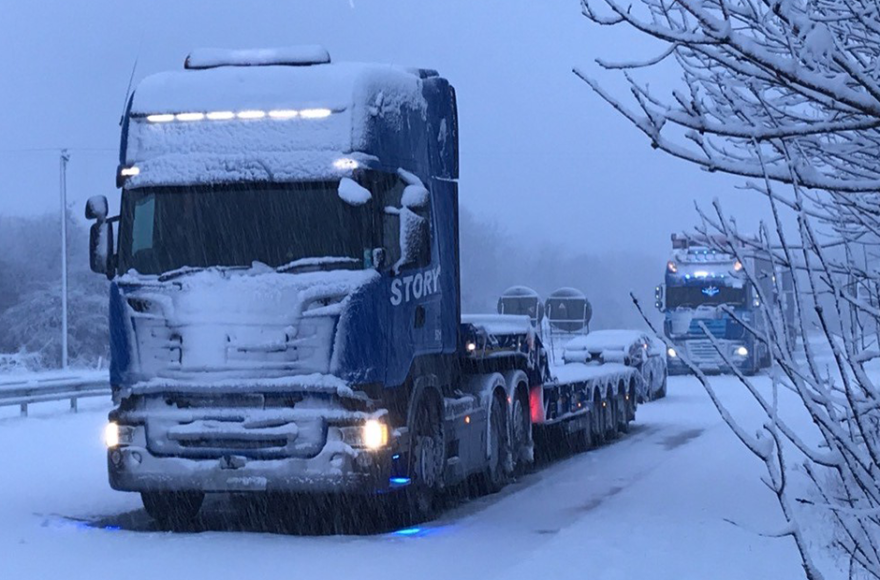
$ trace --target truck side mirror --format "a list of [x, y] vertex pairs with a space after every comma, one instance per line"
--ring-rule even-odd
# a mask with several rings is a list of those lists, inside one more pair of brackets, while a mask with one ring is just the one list
[[109, 280], [115, 276], [115, 260], [112, 222], [107, 220], [109, 205], [106, 196], [101, 195], [91, 197], [86, 203], [85, 214], [86, 218], [97, 222], [90, 227], [90, 240], [89, 244], [90, 260], [90, 267], [93, 272], [105, 274]]
[[90, 220], [96, 220], [100, 222], [106, 221], [108, 213], [108, 201], [106, 196], [101, 195], [97, 196], [93, 196], [88, 199], [85, 210], [85, 217]]
[[386, 252], [384, 248], [373, 248], [371, 258], [372, 264], [377, 270], [381, 270], [385, 266], [386, 258]]
[[407, 207], [403, 207], [398, 211], [400, 218], [400, 259], [393, 266], [394, 275], [399, 273], [400, 269], [412, 265], [427, 264], [430, 260], [430, 227], [427, 219], [416, 214]]
[[107, 221], [98, 221], [90, 227], [90, 240], [89, 244], [90, 258], [90, 267], [93, 272], [105, 274], [109, 280], [115, 276], [115, 263], [113, 232], [113, 226], [111, 222]]
[[655, 307], [659, 310], [663, 310], [664, 302], [664, 293], [665, 295], [664, 289], [665, 289], [663, 285], [659, 285], [655, 287]]

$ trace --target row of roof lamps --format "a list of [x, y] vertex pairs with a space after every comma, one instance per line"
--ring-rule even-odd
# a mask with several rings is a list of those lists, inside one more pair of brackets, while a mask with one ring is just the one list
[[237, 119], [250, 120], [269, 118], [279, 120], [286, 120], [298, 118], [307, 119], [321, 119], [329, 117], [334, 111], [327, 108], [310, 108], [301, 110], [289, 109], [259, 110], [254, 109], [238, 111], [188, 112], [176, 113], [168, 113], [141, 115], [132, 115], [136, 118], [144, 116], [149, 123], [190, 122], [209, 120], [214, 121], [220, 121]]
[[[667, 266], [668, 272], [673, 273], [678, 273], [678, 264], [674, 261], [668, 261]], [[693, 273], [694, 277], [706, 277], [710, 276], [714, 277], [714, 274], [701, 270], [700, 270]], [[741, 262], [738, 259], [733, 266], [733, 271], [738, 272], [742, 270], [743, 266]]]

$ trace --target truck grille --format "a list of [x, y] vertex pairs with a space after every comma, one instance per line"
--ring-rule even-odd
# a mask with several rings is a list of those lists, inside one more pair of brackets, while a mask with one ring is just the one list
[[708, 340], [692, 340], [687, 342], [687, 349], [688, 355], [692, 361], [700, 365], [710, 365], [719, 366], [724, 364], [723, 360], [713, 344]]
[[722, 338], [726, 337], [727, 329], [727, 319], [722, 318], [720, 319], [693, 319], [688, 330], [688, 336], [695, 337], [705, 337], [706, 335], [699, 323], [704, 323], [709, 334], [717, 338]]
[[241, 455], [261, 459], [290, 458], [310, 458], [315, 456], [323, 449], [326, 439], [326, 423], [322, 417], [292, 417], [292, 409], [230, 409], [225, 412], [204, 408], [200, 409], [189, 409], [184, 413], [170, 413], [149, 417], [146, 421], [148, 449], [155, 455], [205, 459], [218, 458], [229, 455]]

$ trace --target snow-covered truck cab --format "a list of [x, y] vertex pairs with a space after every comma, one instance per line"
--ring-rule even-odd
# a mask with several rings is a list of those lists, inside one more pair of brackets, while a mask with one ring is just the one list
[[[453, 87], [435, 72], [368, 64], [332, 63], [323, 48], [301, 49], [242, 51], [199, 50], [187, 57], [185, 70], [150, 75], [134, 91], [123, 120], [118, 185], [122, 190], [119, 218], [109, 218], [106, 198], [92, 198], [85, 211], [92, 220], [92, 267], [110, 277], [111, 379], [116, 407], [108, 429], [110, 483], [116, 489], [143, 492], [148, 509], [197, 503], [204, 491], [383, 491], [409, 482], [407, 423], [415, 374], [447, 383], [459, 340], [459, 297], [457, 189], [458, 167], [456, 103]], [[114, 249], [113, 223], [118, 223], [118, 243]]]
[[758, 329], [763, 327], [759, 296], [751, 281], [768, 279], [772, 276], [765, 270], [769, 264], [743, 251], [743, 261], [717, 249], [718, 244], [728, 243], [724, 239], [712, 240], [672, 234], [673, 252], [665, 270], [665, 284], [657, 288], [657, 306], [664, 314], [664, 334], [674, 345], [666, 350], [669, 374], [683, 374], [689, 370], [682, 360], [682, 355], [703, 372], [730, 372], [735, 368], [750, 375], [769, 364], [769, 354], [766, 346], [754, 338], [738, 320], [745, 322]]

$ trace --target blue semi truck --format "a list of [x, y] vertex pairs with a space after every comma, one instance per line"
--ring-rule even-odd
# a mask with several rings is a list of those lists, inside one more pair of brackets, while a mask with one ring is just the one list
[[430, 517], [438, 493], [475, 477], [493, 492], [533, 459], [532, 423], [566, 423], [605, 435], [622, 429], [635, 416], [635, 374], [619, 365], [562, 385], [547, 374], [540, 342], [526, 316], [461, 319], [458, 216], [458, 120], [454, 87], [434, 71], [368, 64], [333, 63], [320, 46], [288, 49], [241, 51], [196, 50], [186, 60], [184, 69], [145, 78], [131, 95], [123, 120], [117, 186], [121, 188], [120, 215], [111, 217], [106, 197], [89, 199], [92, 269], [110, 277], [111, 384], [115, 405], [105, 432], [110, 485], [117, 490], [140, 492], [148, 513], [171, 526], [196, 517], [206, 493], [339, 493], [388, 498], [416, 520]]
[[[740, 321], [759, 333], [766, 333], [769, 327], [768, 312], [777, 315], [790, 339], [794, 337], [794, 318], [791, 277], [788, 271], [774, 267], [767, 257], [744, 246], [739, 248], [740, 259], [734, 256], [730, 247], [731, 242], [722, 236], [712, 238], [702, 235], [671, 235], [673, 251], [665, 269], [665, 283], [656, 289], [656, 306], [664, 315], [664, 334], [672, 344], [667, 350], [667, 366], [669, 374], [682, 374], [690, 371], [681, 358], [687, 357], [692, 365], [704, 372], [731, 372], [736, 369], [746, 374], [753, 374], [771, 364], [770, 352], [766, 344], [756, 338]], [[761, 296], [772, 301], [773, 309], [763, 308]]]

